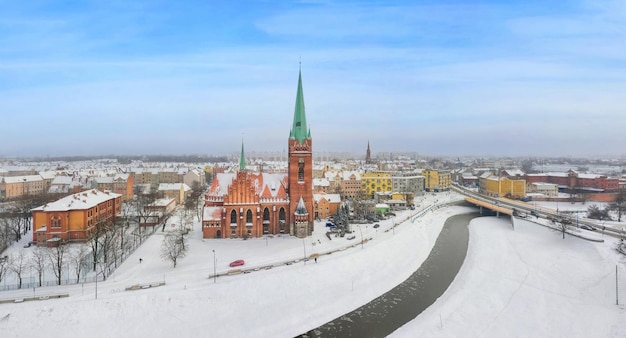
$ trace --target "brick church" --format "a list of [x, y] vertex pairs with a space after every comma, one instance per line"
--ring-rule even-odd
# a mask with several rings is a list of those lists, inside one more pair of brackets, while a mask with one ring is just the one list
[[205, 196], [205, 206], [203, 210], [203, 238], [237, 238], [260, 237], [267, 234], [288, 234], [302, 238], [312, 234], [314, 217], [314, 205], [312, 181], [312, 142], [310, 131], [307, 127], [301, 77], [301, 71], [299, 74], [293, 123], [288, 140], [288, 173], [255, 173], [247, 171], [243, 143], [242, 145], [239, 169], [236, 173], [220, 173], [215, 176], [212, 184]]

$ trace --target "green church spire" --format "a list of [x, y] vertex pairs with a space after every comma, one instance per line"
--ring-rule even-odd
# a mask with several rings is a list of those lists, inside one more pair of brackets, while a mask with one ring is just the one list
[[244, 171], [246, 168], [246, 164], [244, 152], [244, 148], [243, 139], [242, 142], [241, 153], [240, 158], [239, 169], [240, 171]]
[[299, 69], [299, 75], [297, 92], [294, 115], [293, 124], [290, 134], [290, 138], [298, 140], [301, 144], [305, 139], [310, 138], [310, 132], [307, 128], [305, 110], [304, 100], [303, 95], [301, 75], [301, 71]]

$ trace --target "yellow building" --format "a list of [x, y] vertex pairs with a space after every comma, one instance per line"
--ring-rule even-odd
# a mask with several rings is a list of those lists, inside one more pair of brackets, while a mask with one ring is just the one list
[[526, 181], [523, 179], [511, 179], [507, 177], [501, 177], [491, 174], [484, 174], [479, 179], [480, 192], [484, 194], [496, 197], [503, 197], [507, 196], [514, 197], [524, 197], [526, 194]]
[[422, 171], [422, 176], [424, 176], [424, 190], [431, 192], [436, 192], [450, 189], [451, 181], [451, 175], [449, 171], [436, 170], [432, 169], [426, 169]]
[[392, 178], [390, 173], [377, 172], [375, 173], [367, 173], [361, 174], [361, 181], [363, 192], [366, 198], [373, 198], [374, 194], [378, 192], [392, 192], [393, 185], [392, 184]]

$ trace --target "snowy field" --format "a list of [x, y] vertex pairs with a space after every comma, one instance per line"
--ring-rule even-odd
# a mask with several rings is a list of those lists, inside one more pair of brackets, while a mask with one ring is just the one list
[[[471, 209], [463, 207], [449, 207], [430, 212], [416, 222], [404, 221], [410, 217], [410, 211], [399, 213], [395, 220], [400, 226], [390, 230], [393, 219], [381, 221], [378, 229], [368, 226], [354, 227], [356, 239], [326, 237], [323, 222], [317, 224], [313, 237], [303, 240], [287, 236], [245, 240], [202, 240], [200, 228], [196, 225], [189, 241], [190, 253], [175, 268], [160, 259], [159, 250], [163, 236], [159, 231], [147, 240], [107, 281], [98, 283], [96, 300], [95, 283], [35, 289], [36, 296], [68, 292], [69, 298], [0, 304], [0, 333], [13, 337], [68, 336], [117, 337], [294, 337], [356, 308], [392, 288], [408, 277], [425, 260], [434, 244], [446, 218]], [[437, 302], [414, 320], [394, 333], [396, 337], [439, 336], [609, 337], [626, 335], [626, 313], [623, 306], [615, 306], [615, 265], [619, 264], [622, 295], [626, 295], [626, 266], [612, 248], [614, 240], [609, 238], [603, 243], [595, 243], [567, 236], [564, 241], [557, 232], [518, 220], [514, 231], [506, 219], [483, 218], [471, 224], [468, 257], [453, 284]], [[341, 252], [319, 256], [317, 264], [312, 260], [249, 273], [208, 279], [215, 269], [219, 273], [228, 272], [228, 262], [238, 259], [246, 260], [245, 268], [268, 265], [344, 248]], [[33, 289], [1, 292], [0, 300], [33, 296]], [[423, 206], [450, 198], [446, 192], [419, 202]], [[162, 284], [166, 285], [131, 291], [123, 291], [128, 287], [139, 284]], [[372, 238], [363, 247], [358, 243], [362, 233], [364, 238]], [[213, 267], [214, 249], [217, 265]]]

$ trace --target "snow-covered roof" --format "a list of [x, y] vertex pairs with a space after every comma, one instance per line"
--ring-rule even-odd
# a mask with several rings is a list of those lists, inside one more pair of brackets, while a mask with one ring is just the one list
[[43, 180], [43, 178], [39, 175], [27, 175], [23, 176], [14, 176], [4, 177], [4, 180], [7, 184], [25, 182], [34, 182]]
[[504, 174], [505, 173], [510, 176], [523, 176], [524, 174], [524, 172], [518, 169], [506, 169], [508, 170], [504, 170]]
[[172, 198], [161, 198], [156, 200], [150, 205], [154, 206], [159, 207], [164, 207], [174, 203], [174, 199]]
[[345, 180], [350, 180], [352, 175], [354, 175], [354, 179], [357, 180], [361, 180], [361, 177], [359, 172], [357, 171], [343, 171], [342, 175], [342, 179]]
[[50, 180], [54, 179], [57, 175], [55, 171], [43, 171], [39, 172], [39, 174], [43, 179]]
[[333, 203], [339, 203], [341, 202], [341, 198], [339, 194], [314, 194], [313, 196], [315, 201], [318, 202], [323, 198], [327, 200], [328, 202]]
[[176, 190], [176, 191], [180, 190], [182, 185], [182, 190], [186, 192], [191, 190], [191, 189], [187, 184], [183, 183], [160, 183], [158, 189], [160, 191], [171, 191]]
[[88, 209], [94, 207], [103, 202], [123, 196], [122, 195], [110, 192], [102, 192], [95, 189], [90, 190], [68, 196], [51, 203], [32, 209], [34, 211], [57, 211], [80, 210]]
[[68, 185], [72, 183], [72, 177], [68, 176], [57, 176], [52, 180], [51, 185]]
[[[251, 173], [246, 174], [250, 176], [257, 194], [261, 195], [264, 194], [269, 194], [269, 197], [277, 197], [280, 192], [286, 190], [280, 188], [284, 183], [287, 175], [283, 173], [261, 173], [257, 174]], [[236, 173], [218, 173], [215, 177], [212, 185], [208, 193], [209, 195], [218, 196], [225, 196], [228, 192], [228, 187], [232, 184], [234, 179], [236, 179]]]
[[329, 187], [330, 185], [329, 181], [325, 178], [314, 178], [312, 184], [314, 186], [316, 186]]

